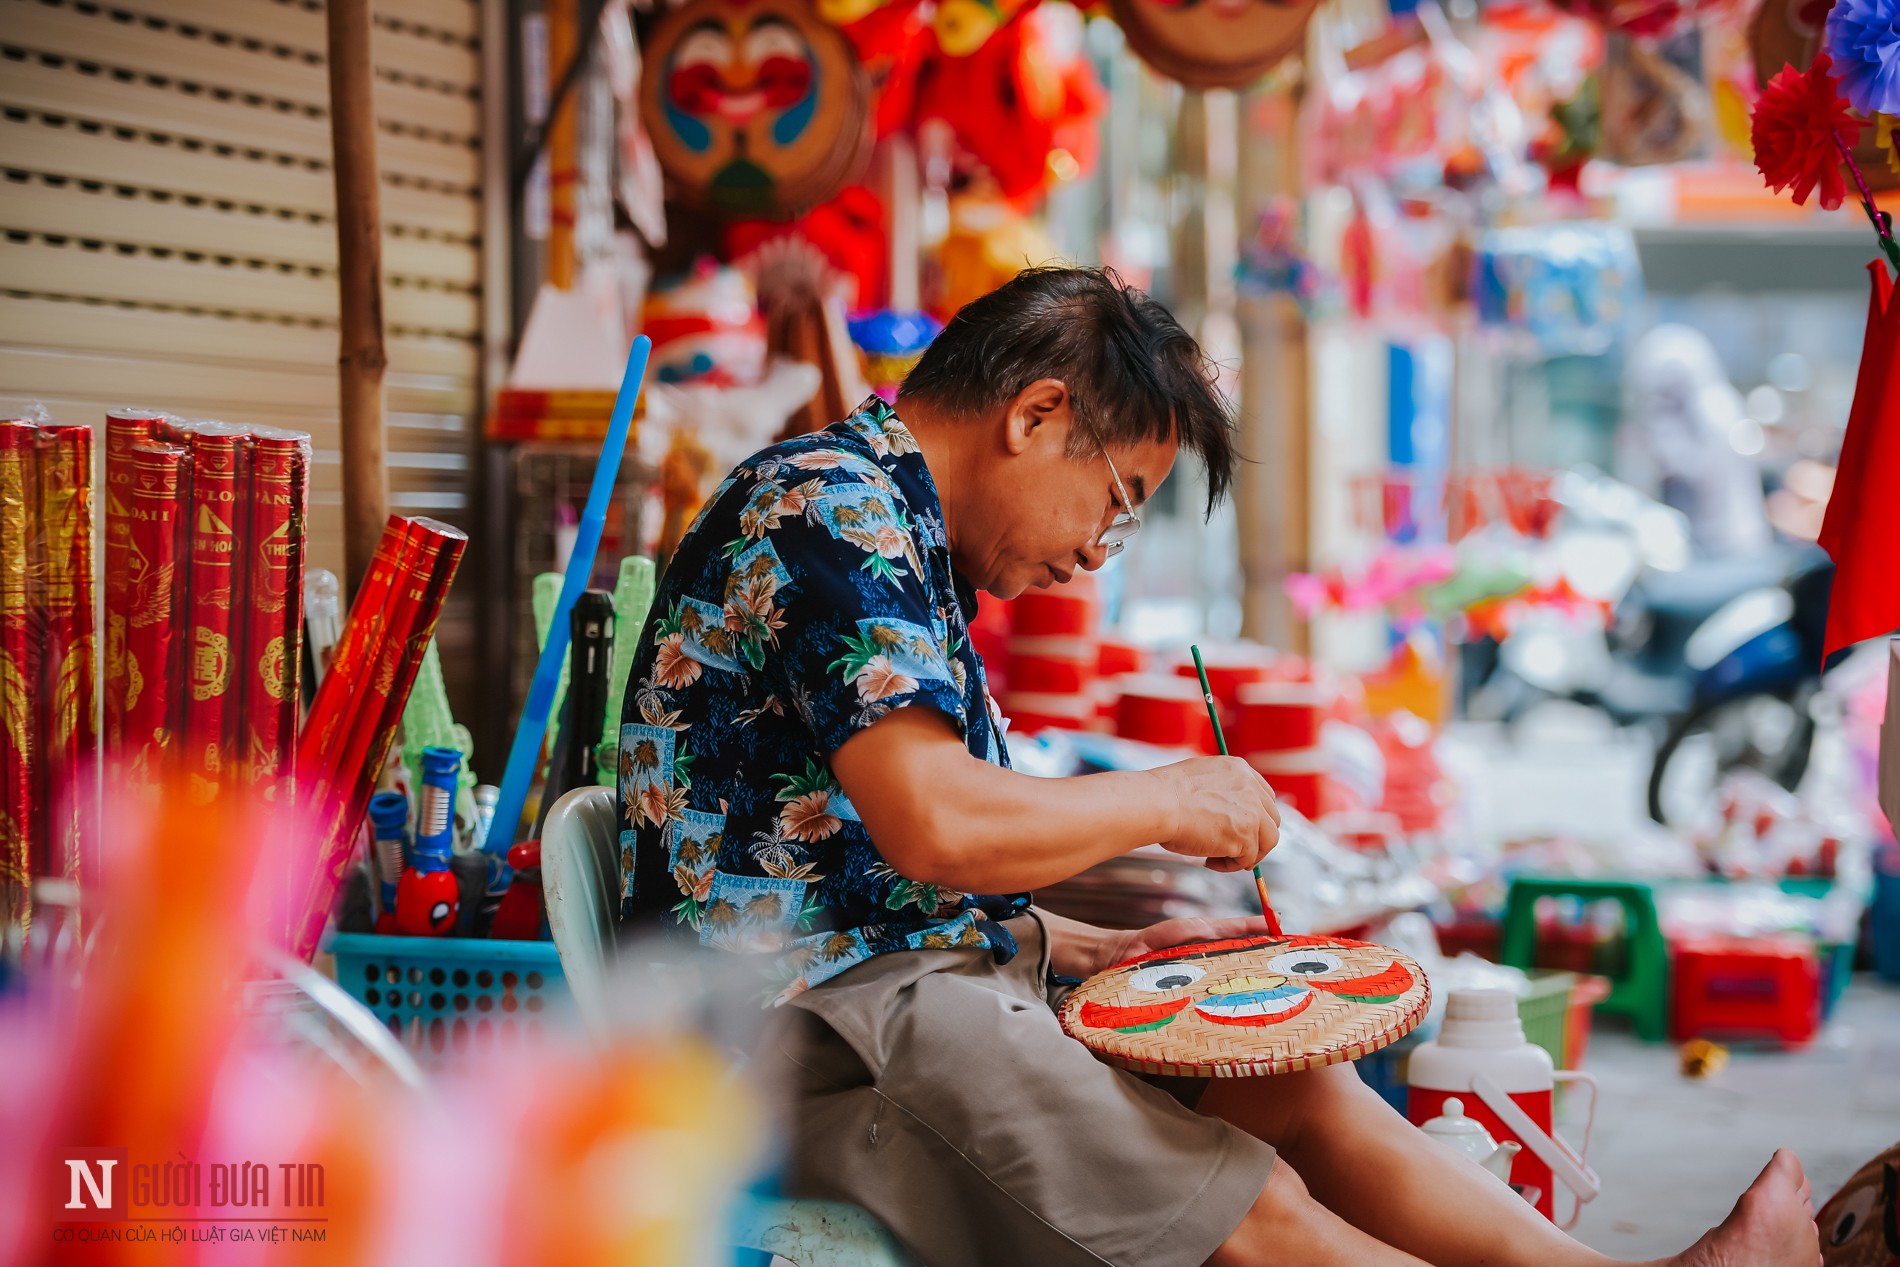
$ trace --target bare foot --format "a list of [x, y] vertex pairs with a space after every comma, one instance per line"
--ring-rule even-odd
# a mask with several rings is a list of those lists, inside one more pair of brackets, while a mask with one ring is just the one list
[[1780, 1149], [1741, 1197], [1727, 1218], [1682, 1254], [1666, 1261], [1674, 1267], [1818, 1267], [1821, 1261], [1810, 1186], [1797, 1157], [1788, 1149]]

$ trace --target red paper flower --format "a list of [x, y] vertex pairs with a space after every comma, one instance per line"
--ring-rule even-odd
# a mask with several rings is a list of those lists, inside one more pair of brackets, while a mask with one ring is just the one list
[[1823, 51], [1804, 74], [1787, 65], [1765, 86], [1752, 114], [1751, 137], [1757, 166], [1769, 187], [1777, 191], [1791, 188], [1795, 204], [1804, 206], [1810, 193], [1818, 188], [1821, 207], [1831, 210], [1841, 207], [1847, 191], [1841, 168], [1842, 144], [1850, 149], [1858, 141], [1862, 123], [1851, 111], [1850, 103], [1839, 95], [1828, 55]]

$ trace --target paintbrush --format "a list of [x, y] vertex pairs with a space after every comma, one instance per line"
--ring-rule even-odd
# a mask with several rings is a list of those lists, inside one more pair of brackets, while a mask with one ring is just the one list
[[[1200, 650], [1197, 644], [1190, 649], [1214, 734], [1218, 751], [1223, 756], [1229, 755], [1228, 749]], [[1282, 929], [1270, 902], [1268, 891], [1257, 863], [1253, 872], [1264, 918], [1270, 933], [1275, 936], [1282, 936]]]

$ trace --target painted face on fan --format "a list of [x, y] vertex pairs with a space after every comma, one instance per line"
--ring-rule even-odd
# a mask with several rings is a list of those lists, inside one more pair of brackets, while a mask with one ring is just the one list
[[1900, 1267], [1900, 1144], [1861, 1167], [1823, 1207], [1817, 1217], [1824, 1267]]
[[1085, 1027], [1135, 1034], [1174, 1025], [1263, 1028], [1280, 1025], [1334, 1000], [1355, 1005], [1396, 1004], [1426, 987], [1389, 949], [1372, 944], [1328, 937], [1296, 936], [1246, 938], [1190, 945], [1143, 956], [1086, 983], [1078, 1018]]

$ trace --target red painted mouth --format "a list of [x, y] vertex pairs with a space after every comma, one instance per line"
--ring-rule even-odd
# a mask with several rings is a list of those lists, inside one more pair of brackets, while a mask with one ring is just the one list
[[1267, 1015], [1224, 1015], [1202, 1008], [1197, 1010], [1197, 1015], [1206, 1020], [1220, 1025], [1244, 1027], [1263, 1027], [1282, 1023], [1300, 1014], [1309, 1008], [1316, 996], [1309, 992], [1296, 1005], [1285, 1011]]

